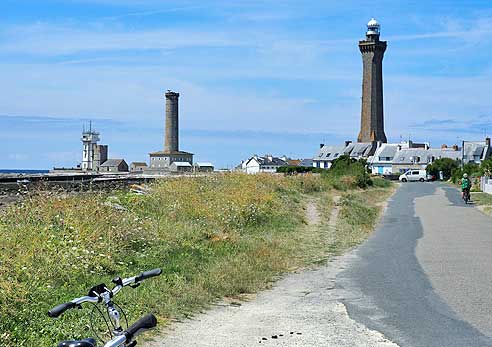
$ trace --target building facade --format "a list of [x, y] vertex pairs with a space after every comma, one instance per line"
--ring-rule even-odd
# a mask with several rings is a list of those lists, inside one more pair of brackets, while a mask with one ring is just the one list
[[104, 162], [104, 163], [100, 165], [100, 167], [99, 171], [102, 172], [110, 172], [114, 173], [119, 172], [126, 172], [130, 171], [128, 165], [124, 159], [109, 159]]
[[248, 174], [267, 173], [276, 173], [278, 168], [289, 165], [287, 161], [288, 158], [284, 157], [281, 158], [270, 155], [259, 156], [255, 155], [249, 159], [241, 163], [241, 171], [242, 171]]
[[130, 165], [130, 172], [135, 173], [140, 173], [144, 171], [148, 168], [148, 165], [144, 162], [132, 162]]

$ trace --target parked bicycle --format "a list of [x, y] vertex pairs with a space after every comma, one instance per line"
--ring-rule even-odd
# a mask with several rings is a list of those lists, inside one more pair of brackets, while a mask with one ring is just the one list
[[[82, 308], [81, 304], [86, 303], [91, 303], [95, 305], [92, 314], [97, 310], [101, 315], [108, 329], [110, 340], [106, 342], [97, 332], [93, 324], [93, 315], [90, 319], [91, 325], [91, 330], [95, 337], [104, 344], [104, 347], [134, 347], [137, 343], [135, 339], [137, 335], [146, 330], [153, 328], [158, 324], [155, 316], [151, 314], [146, 315], [129, 327], [127, 318], [125, 313], [121, 307], [114, 303], [113, 298], [123, 287], [128, 286], [135, 288], [139, 286], [143, 280], [160, 275], [162, 269], [156, 269], [144, 272], [136, 276], [123, 279], [119, 277], [114, 278], [111, 282], [115, 285], [111, 290], [103, 283], [95, 286], [90, 289], [88, 295], [77, 298], [69, 302], [61, 304], [48, 311], [48, 315], [53, 318], [58, 317], [69, 309]], [[97, 342], [95, 338], [81, 340], [65, 341], [59, 343], [57, 347], [97, 347]], [[106, 310], [106, 315], [100, 310], [97, 304], [101, 304], [105, 306]], [[126, 324], [126, 330], [122, 329], [121, 320], [122, 316], [125, 320]]]

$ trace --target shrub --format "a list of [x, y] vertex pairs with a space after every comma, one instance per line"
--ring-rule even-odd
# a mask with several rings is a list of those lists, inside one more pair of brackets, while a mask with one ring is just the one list
[[386, 188], [390, 187], [392, 183], [388, 180], [380, 177], [374, 177], [373, 176], [372, 181], [374, 187], [382, 188]]
[[480, 167], [478, 164], [474, 163], [468, 163], [463, 166], [463, 168], [455, 168], [452, 172], [452, 176], [451, 178], [453, 183], [458, 183], [461, 179], [464, 173], [467, 173], [470, 178], [479, 176], [480, 174]]
[[277, 173], [293, 174], [302, 173], [310, 173], [308, 172], [316, 173], [320, 173], [326, 170], [324, 169], [312, 167], [298, 166], [285, 166], [277, 168]]
[[435, 176], [437, 179], [439, 176], [439, 172], [441, 172], [442, 170], [444, 180], [448, 180], [452, 176], [453, 172], [453, 170], [458, 169], [459, 165], [458, 161], [448, 158], [442, 158], [434, 161], [432, 164], [428, 165], [427, 170], [428, 173]]
[[[353, 159], [346, 155], [343, 155], [333, 161], [331, 168], [325, 174], [329, 179], [335, 189], [345, 190], [353, 187], [366, 188], [372, 185], [372, 181], [366, 169], [366, 161]], [[346, 179], [343, 177], [352, 177]], [[353, 181], [353, 185], [349, 183]]]

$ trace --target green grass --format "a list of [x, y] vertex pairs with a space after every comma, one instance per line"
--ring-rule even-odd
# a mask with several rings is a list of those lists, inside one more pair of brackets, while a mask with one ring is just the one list
[[492, 205], [492, 194], [485, 193], [479, 192], [473, 192], [471, 196], [474, 203], [478, 205]]
[[[114, 275], [129, 276], [160, 266], [164, 274], [143, 283], [138, 289], [123, 290], [116, 300], [125, 308], [131, 322], [147, 312], [155, 312], [163, 327], [169, 319], [190, 315], [222, 297], [256, 292], [267, 287], [281, 274], [324, 260], [329, 247], [325, 232], [318, 227], [306, 224], [305, 210], [306, 199], [324, 199], [322, 212], [325, 219], [331, 206], [331, 182], [318, 175], [287, 177], [268, 175], [251, 176], [236, 174], [197, 178], [183, 178], [164, 180], [152, 185], [150, 195], [138, 195], [123, 191], [60, 196], [39, 193], [2, 212], [0, 223], [0, 346], [54, 346], [59, 340], [90, 337], [88, 309], [68, 311], [58, 320], [50, 319], [45, 312], [55, 305], [86, 294], [89, 287], [102, 282], [109, 284]], [[371, 189], [367, 191], [353, 190], [344, 197], [340, 233], [349, 233], [350, 240], [342, 244], [352, 245], [361, 240], [360, 229], [366, 236], [378, 213], [364, 208], [364, 201], [383, 201], [382, 190]], [[346, 207], [355, 205], [356, 211], [350, 212]], [[338, 244], [342, 238], [337, 236]]]
[[374, 188], [362, 191], [357, 191], [346, 193], [342, 196], [340, 203], [340, 211], [339, 216], [333, 237], [333, 241], [330, 245], [330, 251], [334, 254], [340, 254], [351, 248], [355, 247], [367, 238], [373, 230], [383, 209], [384, 203], [393, 191], [391, 183], [389, 188]]
[[[148, 311], [155, 312], [164, 324], [167, 318], [187, 315], [220, 297], [254, 292], [265, 287], [279, 274], [309, 263], [323, 251], [323, 240], [316, 231], [306, 227], [303, 206], [303, 194], [325, 189], [321, 178], [311, 176], [288, 178], [269, 176], [226, 175], [207, 178], [188, 178], [167, 180], [154, 185], [149, 196], [141, 196], [122, 191], [112, 195], [96, 193], [65, 197], [33, 196], [3, 213], [0, 225], [0, 346], [49, 346], [62, 339], [89, 337], [87, 310], [67, 312], [59, 321], [47, 318], [46, 311], [55, 305], [86, 294], [89, 287], [102, 282], [108, 283], [115, 275], [128, 276], [156, 267], [164, 269], [162, 275], [145, 283], [137, 289], [123, 291], [118, 297], [132, 321]], [[117, 204], [126, 209], [113, 208]]]

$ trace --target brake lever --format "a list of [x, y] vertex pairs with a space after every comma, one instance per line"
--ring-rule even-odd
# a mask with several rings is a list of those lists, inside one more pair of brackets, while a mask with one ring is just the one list
[[129, 285], [130, 287], [134, 289], [138, 287], [138, 285], [139, 287], [141, 283], [139, 282], [134, 283], [136, 284]]

